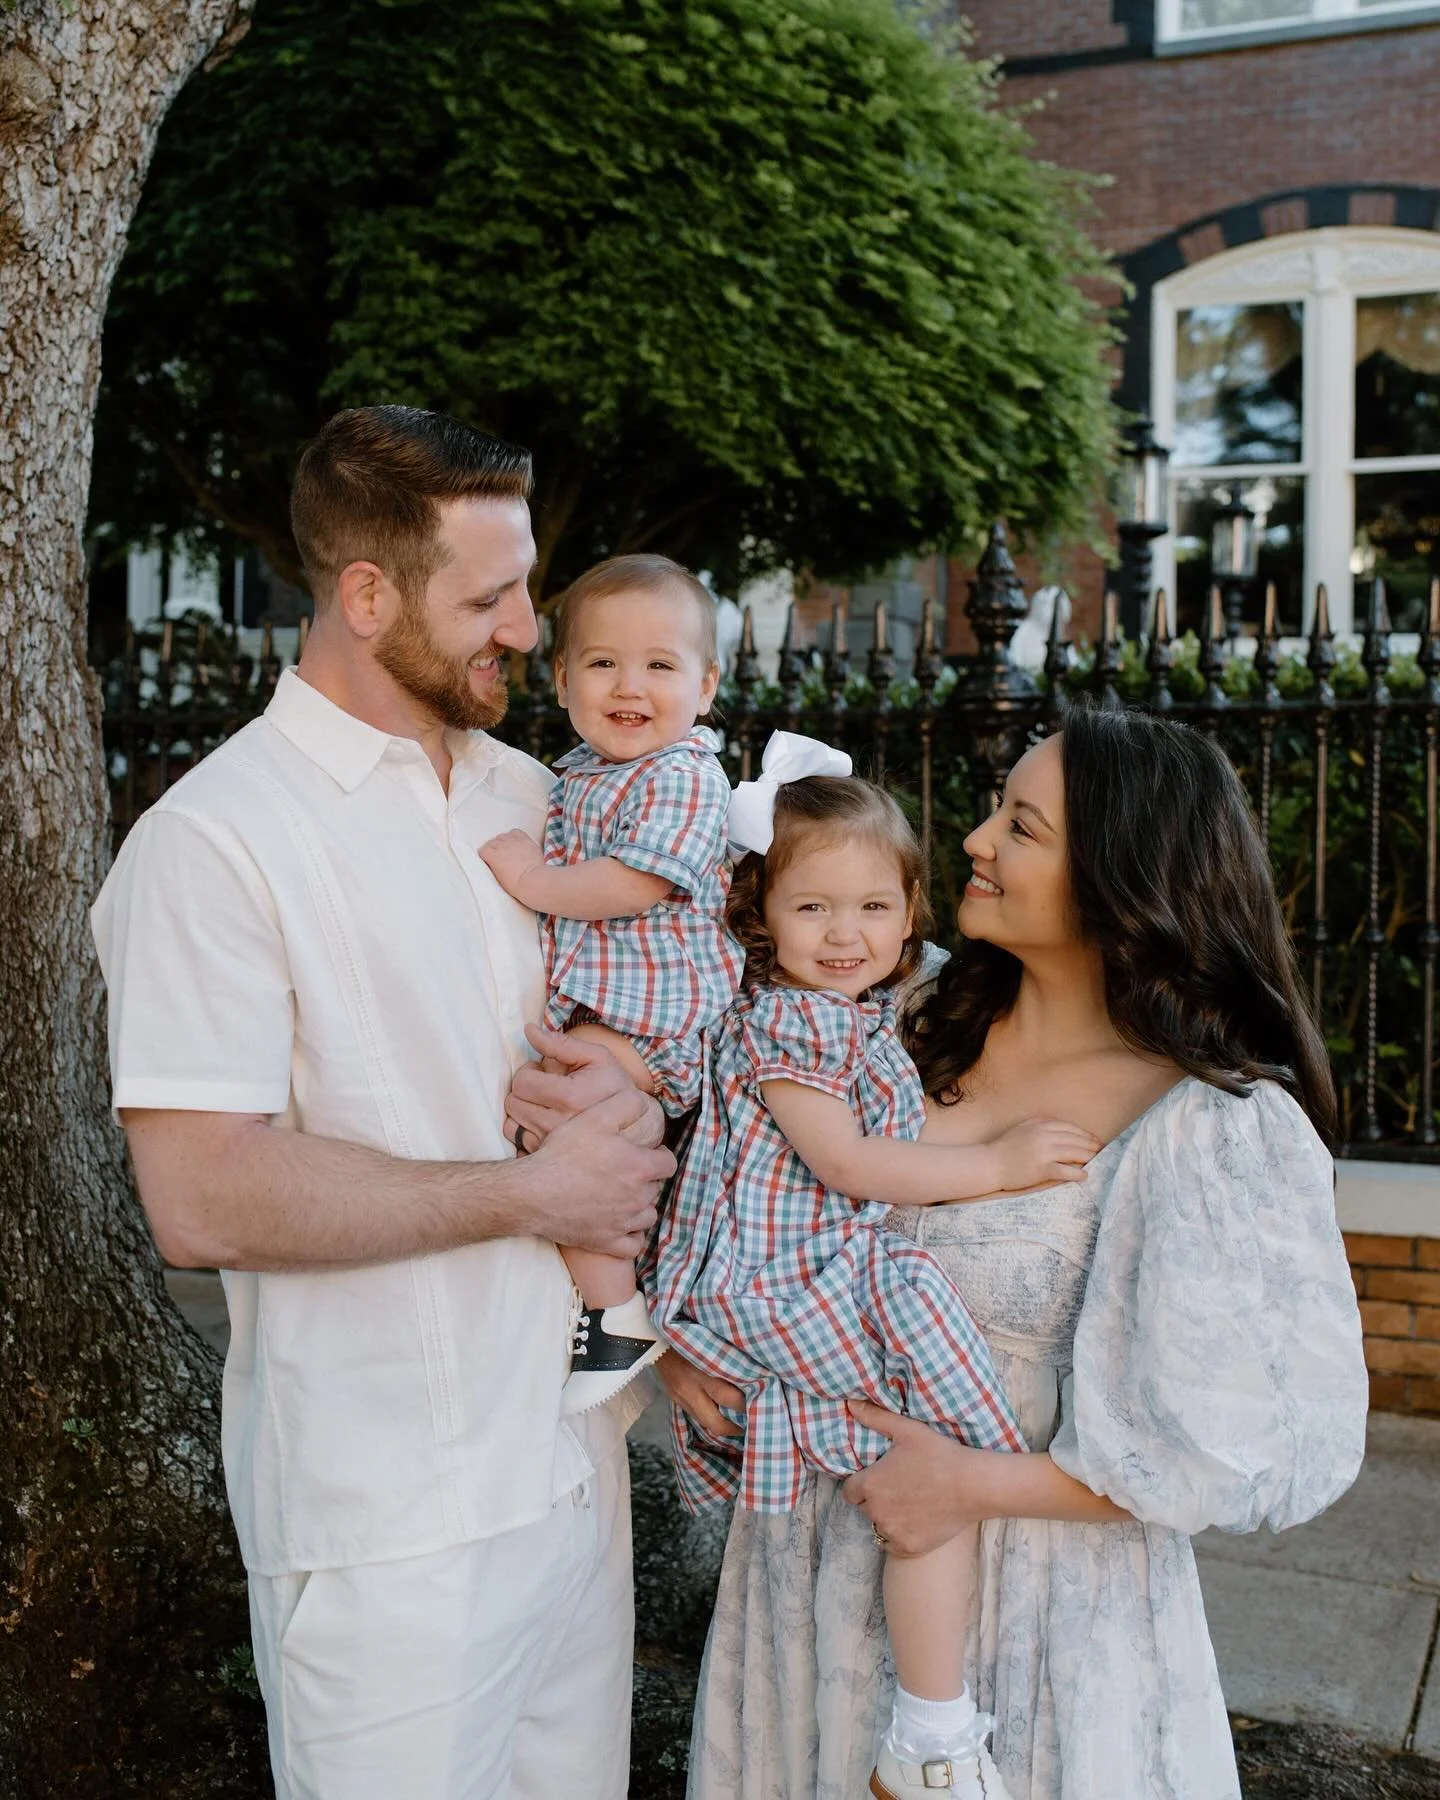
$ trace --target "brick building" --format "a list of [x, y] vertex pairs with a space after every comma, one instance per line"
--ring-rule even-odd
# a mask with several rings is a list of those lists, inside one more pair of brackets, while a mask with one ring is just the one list
[[[1284, 624], [1308, 625], [1316, 582], [1325, 581], [1337, 627], [1345, 628], [1383, 575], [1397, 626], [1414, 628], [1431, 576], [1440, 572], [1440, 5], [1407, 0], [1030, 0], [964, 0], [979, 54], [1002, 57], [1006, 102], [1043, 105], [1026, 120], [1042, 157], [1108, 178], [1096, 195], [1095, 233], [1131, 285], [1116, 394], [1127, 411], [1148, 415], [1172, 454], [1169, 532], [1155, 543], [1155, 578], [1179, 598], [1182, 623], [1191, 622], [1210, 579], [1210, 531], [1217, 505], [1233, 496], [1254, 511], [1261, 540], [1260, 575], [1278, 582]], [[1374, 1404], [1381, 1409], [1440, 1413], [1440, 1167], [1342, 1162], [1336, 1200], [1361, 1300]], [[1094, 631], [1105, 575], [1101, 559], [1083, 552], [1065, 570], [1081, 629]], [[966, 637], [952, 600], [949, 641], [958, 649]], [[963, 570], [951, 568], [950, 590], [958, 601]]]
[[[1233, 496], [1256, 514], [1263, 577], [1278, 582], [1283, 622], [1299, 630], [1323, 579], [1342, 627], [1376, 574], [1385, 576], [1399, 625], [1413, 625], [1432, 573], [1440, 573], [1440, 6], [1419, 0], [1073, 0], [1047, 7], [1020, 0], [966, 0], [979, 54], [1003, 58], [1005, 100], [1042, 105], [1027, 121], [1041, 156], [1103, 177], [1094, 230], [1131, 285], [1117, 395], [1123, 407], [1154, 419], [1157, 438], [1173, 450], [1170, 532], [1156, 543], [1156, 574], [1191, 618], [1210, 579], [1209, 541], [1216, 506]], [[1094, 622], [1103, 575], [1097, 558], [1080, 557], [1069, 572], [1083, 622]]]

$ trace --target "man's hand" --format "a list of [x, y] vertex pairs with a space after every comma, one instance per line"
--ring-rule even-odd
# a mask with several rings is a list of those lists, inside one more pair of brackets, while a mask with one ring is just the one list
[[532, 1062], [517, 1070], [506, 1103], [506, 1135], [516, 1142], [517, 1128], [525, 1135], [517, 1147], [532, 1152], [565, 1121], [614, 1096], [627, 1095], [632, 1116], [621, 1126], [622, 1135], [638, 1146], [654, 1149], [664, 1141], [665, 1115], [656, 1100], [637, 1091], [615, 1057], [600, 1044], [573, 1035], [548, 1032], [534, 1026], [526, 1026], [526, 1037], [549, 1065], [560, 1065], [563, 1072]]
[[645, 1099], [632, 1090], [607, 1097], [559, 1125], [522, 1167], [533, 1180], [526, 1184], [531, 1206], [527, 1223], [532, 1234], [566, 1245], [632, 1261], [644, 1251], [655, 1223], [660, 1186], [675, 1172], [675, 1158], [668, 1150], [636, 1144], [623, 1134], [634, 1123], [636, 1101]]
[[673, 1350], [668, 1350], [653, 1366], [670, 1399], [701, 1427], [715, 1436], [743, 1438], [743, 1430], [721, 1412], [721, 1407], [744, 1413], [745, 1401], [741, 1390], [723, 1379], [704, 1373]]
[[983, 1500], [985, 1473], [995, 1459], [1019, 1460], [1010, 1454], [967, 1448], [930, 1426], [857, 1398], [847, 1403], [857, 1422], [891, 1439], [892, 1447], [879, 1461], [843, 1482], [842, 1497], [865, 1512], [891, 1552], [902, 1556], [920, 1556], [951, 1540], [960, 1530], [991, 1514]]
[[502, 888], [513, 897], [527, 904], [524, 890], [528, 878], [545, 867], [542, 849], [524, 830], [512, 829], [489, 840], [480, 846], [478, 854], [491, 870]]

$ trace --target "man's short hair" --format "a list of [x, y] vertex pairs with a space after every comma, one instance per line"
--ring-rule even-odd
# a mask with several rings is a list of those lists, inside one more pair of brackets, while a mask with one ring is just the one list
[[290, 494], [292, 530], [316, 604], [327, 601], [343, 568], [358, 560], [374, 562], [407, 598], [419, 598], [442, 561], [438, 535], [440, 505], [466, 499], [528, 499], [532, 484], [531, 453], [442, 414], [405, 406], [387, 405], [342, 410], [331, 418], [301, 455]]

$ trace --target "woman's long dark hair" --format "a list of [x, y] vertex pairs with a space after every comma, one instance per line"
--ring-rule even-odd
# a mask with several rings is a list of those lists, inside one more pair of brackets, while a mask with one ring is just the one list
[[[1080, 935], [1101, 950], [1109, 1018], [1125, 1043], [1229, 1092], [1245, 1096], [1258, 1079], [1274, 1079], [1294, 1094], [1327, 1144], [1333, 1141], [1338, 1111], [1325, 1046], [1301, 988], [1267, 860], [1240, 781], [1218, 745], [1195, 730], [1136, 711], [1077, 703], [1063, 717], [1061, 742], [1070, 887]], [[928, 1093], [958, 1099], [993, 1022], [1013, 1007], [1022, 967], [1013, 954], [981, 940], [965, 940], [913, 1021], [911, 1046]]]

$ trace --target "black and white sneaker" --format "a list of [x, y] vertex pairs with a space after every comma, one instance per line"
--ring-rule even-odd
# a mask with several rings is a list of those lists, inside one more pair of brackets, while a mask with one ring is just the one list
[[579, 1301], [574, 1315], [571, 1372], [562, 1392], [561, 1416], [573, 1416], [605, 1403], [631, 1382], [640, 1371], [657, 1361], [667, 1347], [651, 1325], [642, 1297], [638, 1293], [620, 1306], [587, 1311]]

